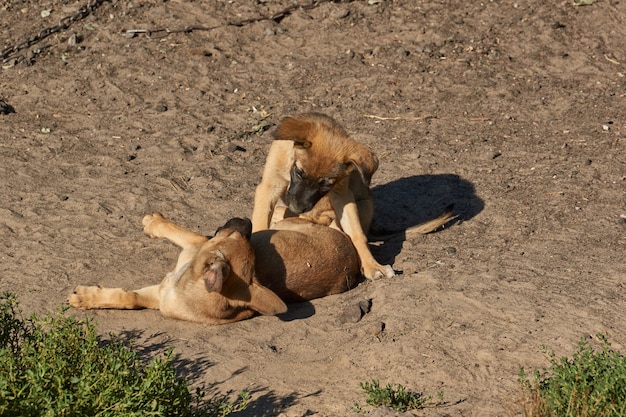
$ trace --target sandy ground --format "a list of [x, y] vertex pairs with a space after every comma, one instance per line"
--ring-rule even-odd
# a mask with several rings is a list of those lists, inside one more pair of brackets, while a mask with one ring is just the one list
[[[174, 245], [149, 239], [140, 232], [142, 215], [158, 210], [181, 225], [209, 234], [232, 216], [249, 216], [274, 126], [283, 116], [305, 111], [321, 111], [338, 119], [354, 137], [374, 148], [382, 163], [373, 180], [376, 203], [375, 228], [401, 230], [428, 218], [453, 203], [459, 218], [442, 231], [426, 236], [399, 236], [371, 248], [376, 258], [399, 271], [394, 279], [367, 282], [347, 293], [292, 307], [284, 317], [258, 317], [236, 324], [213, 327], [164, 319], [155, 311], [69, 312], [95, 319], [102, 334], [113, 332], [135, 340], [146, 355], [173, 346], [181, 374], [220, 393], [250, 389], [252, 402], [242, 416], [351, 416], [354, 402], [366, 404], [358, 383], [375, 379], [429, 395], [443, 391], [447, 406], [415, 413], [421, 416], [518, 416], [518, 370], [547, 366], [542, 345], [560, 355], [572, 355], [580, 338], [602, 331], [618, 350], [626, 346], [626, 47], [626, 1], [598, 0], [587, 6], [537, 0], [468, 2], [403, 0], [322, 2], [295, 9], [291, 0], [209, 0], [205, 1], [91, 0], [88, 17], [76, 14], [87, 2], [0, 0], [0, 47], [4, 52], [0, 81], [0, 267], [0, 290], [17, 293], [23, 309], [41, 313], [58, 309], [78, 283], [135, 288], [160, 281], [178, 256]], [[355, 324], [338, 319], [346, 309], [365, 298], [372, 301], [371, 311]], [[39, 40], [44, 28], [53, 28], [51, 35]], [[31, 38], [28, 47], [11, 48]], [[373, 415], [394, 415], [379, 408]], [[129, 30], [153, 31], [133, 35]]]

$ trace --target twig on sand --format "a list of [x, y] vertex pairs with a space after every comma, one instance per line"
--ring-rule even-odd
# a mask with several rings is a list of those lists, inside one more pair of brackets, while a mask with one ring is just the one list
[[411, 116], [401, 117], [403, 116], [391, 117], [386, 117], [366, 114], [364, 117], [383, 121], [401, 121], [399, 120], [408, 121], [415, 121], [436, 118], [435, 116], [431, 115], [427, 115], [419, 117]]

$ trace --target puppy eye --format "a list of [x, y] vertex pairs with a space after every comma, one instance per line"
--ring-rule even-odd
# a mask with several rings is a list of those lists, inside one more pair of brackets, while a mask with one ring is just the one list
[[319, 183], [320, 190], [325, 192], [330, 190], [333, 186], [335, 181], [332, 179], [322, 179]]
[[294, 165], [294, 174], [296, 178], [301, 180], [306, 178], [306, 176], [303, 170], [299, 169], [298, 167]]

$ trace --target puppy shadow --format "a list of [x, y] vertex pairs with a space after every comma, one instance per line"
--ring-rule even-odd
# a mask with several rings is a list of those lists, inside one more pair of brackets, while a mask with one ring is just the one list
[[450, 227], [454, 224], [468, 220], [474, 217], [484, 209], [484, 202], [476, 193], [473, 184], [455, 174], [440, 174], [438, 175], [418, 175], [399, 179], [373, 188], [375, 207], [370, 235], [394, 235], [378, 246], [372, 246], [372, 252], [375, 258], [384, 264], [393, 264], [396, 257], [401, 251], [403, 243], [406, 239], [406, 230], [437, 217], [445, 211], [447, 207], [453, 207], [453, 214], [456, 218], [443, 227]]
[[288, 312], [278, 315], [278, 317], [281, 321], [286, 322], [297, 320], [305, 319], [311, 317], [315, 314], [315, 307], [311, 302], [307, 301], [296, 303], [288, 303]]

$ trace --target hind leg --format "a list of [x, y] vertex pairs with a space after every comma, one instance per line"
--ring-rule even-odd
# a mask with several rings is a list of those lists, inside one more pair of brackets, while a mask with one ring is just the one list
[[160, 213], [155, 213], [144, 216], [142, 223], [144, 226], [144, 233], [153, 238], [161, 238], [169, 240], [183, 249], [187, 249], [188, 247], [200, 245], [208, 240], [207, 237], [191, 231], [180, 226], [163, 217]]
[[168, 240], [182, 248], [174, 272], [178, 271], [193, 258], [199, 247], [209, 239], [204, 236], [184, 228], [166, 219], [160, 213], [155, 213], [144, 216], [142, 222], [144, 226], [144, 233], [153, 238], [162, 238]]

